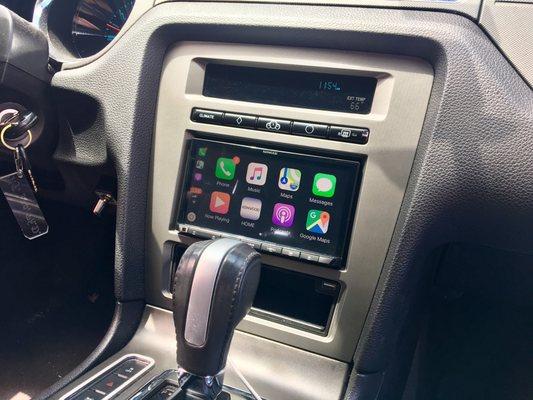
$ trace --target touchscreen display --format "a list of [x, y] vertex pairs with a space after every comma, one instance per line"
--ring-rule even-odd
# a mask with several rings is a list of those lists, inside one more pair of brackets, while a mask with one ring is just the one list
[[360, 165], [358, 161], [321, 157], [248, 146], [230, 144], [207, 140], [194, 139], [190, 143], [185, 180], [177, 223], [228, 233], [339, 258], [343, 257], [353, 214]]

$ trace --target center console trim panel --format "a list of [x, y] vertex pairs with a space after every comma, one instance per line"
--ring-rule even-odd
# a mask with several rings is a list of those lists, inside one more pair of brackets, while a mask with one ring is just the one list
[[[349, 365], [345, 363], [288, 346], [266, 339], [236, 331], [231, 344], [228, 359], [239, 368], [256, 391], [265, 399], [280, 400], [339, 400], [344, 392], [344, 386], [349, 373]], [[132, 354], [143, 354], [155, 361], [154, 366], [117, 395], [113, 400], [130, 400], [142, 388], [166, 371], [176, 369], [176, 338], [172, 312], [147, 305], [138, 329], [132, 339], [125, 347], [93, 369], [80, 377], [56, 395], [52, 396], [51, 400], [63, 399], [66, 393], [72, 393], [72, 387], [78, 388], [95, 375], [99, 375], [108, 370], [120, 360]], [[248, 391], [232, 368], [226, 368], [224, 385], [240, 390]]]
[[[339, 271], [299, 260], [268, 254], [261, 256], [265, 264], [340, 282], [344, 288], [334, 312], [327, 337], [251, 315], [247, 316], [237, 329], [343, 361], [351, 361], [382, 268], [404, 195], [423, 123], [433, 80], [433, 70], [426, 61], [410, 57], [320, 49], [198, 42], [182, 42], [170, 47], [165, 58], [160, 83], [149, 182], [146, 241], [146, 290], [148, 303], [169, 309], [172, 299], [163, 284], [163, 249], [165, 242], [193, 243], [196, 239], [181, 234], [172, 226], [174, 211], [179, 199], [186, 151], [186, 141], [203, 132], [220, 141], [232, 141], [268, 146], [283, 143], [288, 150], [300, 152], [318, 150], [334, 155], [359, 156], [366, 159], [362, 174], [361, 186], [354, 219], [354, 228], [349, 246], [346, 269]], [[202, 95], [203, 76], [207, 62], [222, 62], [244, 65], [372, 76], [378, 79], [371, 112], [365, 115], [307, 109], [211, 98]], [[294, 121], [319, 121], [324, 125], [368, 128], [371, 133], [365, 145], [320, 138], [278, 133], [191, 121], [191, 114], [194, 108], [260, 116], [264, 115]]]

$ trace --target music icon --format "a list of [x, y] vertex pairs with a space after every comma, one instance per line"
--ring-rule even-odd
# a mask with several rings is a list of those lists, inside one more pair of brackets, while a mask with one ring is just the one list
[[246, 178], [246, 182], [250, 184], [260, 186], [265, 185], [268, 171], [267, 165], [259, 163], [253, 163], [253, 162], [248, 165]]

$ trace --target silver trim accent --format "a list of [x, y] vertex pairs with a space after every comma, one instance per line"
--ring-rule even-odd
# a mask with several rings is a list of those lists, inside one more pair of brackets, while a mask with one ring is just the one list
[[[343, 291], [337, 303], [327, 337], [248, 315], [239, 325], [239, 330], [288, 345], [350, 363], [371, 303], [397, 220], [420, 136], [433, 80], [433, 70], [427, 62], [416, 58], [370, 53], [307, 48], [197, 42], [180, 42], [169, 48], [161, 75], [152, 153], [146, 231], [146, 297], [149, 304], [172, 309], [172, 300], [162, 285], [163, 245], [168, 240], [187, 245], [194, 240], [168, 226], [174, 220], [183, 180], [187, 144], [196, 132], [203, 131], [206, 125], [190, 121], [190, 113], [193, 107], [254, 115], [275, 115], [281, 118], [345, 126], [367, 126], [371, 131], [371, 138], [366, 146], [300, 136], [284, 135], [283, 140], [288, 149], [298, 152], [314, 149], [334, 154], [358, 154], [366, 158], [356, 212], [345, 217], [355, 217], [355, 227], [349, 244], [345, 268], [340, 270], [282, 256], [264, 254], [263, 260], [272, 266], [305, 273], [341, 283]], [[201, 95], [206, 62], [219, 62], [268, 68], [372, 76], [379, 78], [371, 113], [365, 116], [210, 98]], [[254, 145], [266, 148], [280, 140], [280, 136], [272, 133], [209, 124], [209, 139], [234, 142], [252, 141]], [[357, 30], [356, 24], [346, 19], [340, 21], [330, 16], [316, 23], [315, 29], [326, 26], [334, 20], [348, 30]], [[320, 389], [320, 395], [308, 391], [302, 396], [305, 400], [333, 398], [330, 387], [328, 393]], [[297, 25], [294, 21], [280, 16], [278, 22]], [[296, 392], [290, 399], [301, 398]]]
[[126, 354], [99, 372], [75, 387], [75, 388], [63, 395], [59, 400], [66, 400], [71, 396], [82, 390], [114, 368], [124, 361], [131, 358], [136, 358], [148, 362], [148, 365], [143, 368], [139, 372], [128, 379], [121, 385], [120, 385], [101, 400], [109, 400], [117, 394], [125, 389], [133, 383], [155, 365], [155, 362], [152, 358], [138, 354]]
[[[286, 324], [286, 322], [291, 322], [297, 326], [289, 325], [300, 329], [298, 326], [311, 328], [314, 331], [321, 332], [325, 332], [328, 326], [322, 326], [318, 325], [302, 320], [294, 318], [288, 316], [273, 312], [265, 310], [260, 308], [252, 307], [250, 311], [252, 315], [259, 317], [265, 318], [272, 322], [280, 324]], [[269, 315], [272, 319], [268, 319]]]
[[199, 257], [193, 279], [189, 301], [184, 331], [184, 338], [190, 344], [196, 346], [202, 346], [206, 343], [208, 323], [213, 295], [217, 277], [223, 260], [226, 255], [232, 248], [241, 243], [235, 239], [219, 239], [206, 247]]
[[[34, 7], [32, 19], [32, 24], [41, 30], [46, 36], [49, 42], [48, 27], [48, 18], [49, 12], [54, 0], [37, 0]], [[54, 49], [50, 48], [50, 57], [54, 58], [53, 50]]]

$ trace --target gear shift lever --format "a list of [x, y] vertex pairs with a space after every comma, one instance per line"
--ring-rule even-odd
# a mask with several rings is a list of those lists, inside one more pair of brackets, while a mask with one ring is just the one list
[[[214, 241], [197, 242], [189, 247], [182, 257], [175, 274], [173, 286], [173, 311], [177, 343], [177, 361], [180, 368], [201, 379], [205, 387], [200, 390], [205, 398], [215, 399], [221, 389], [223, 374], [232, 337], [235, 328], [248, 312], [254, 299], [260, 276], [260, 255], [246, 244], [234, 239], [219, 239]], [[213, 379], [219, 382], [218, 389], [212, 387]]]

